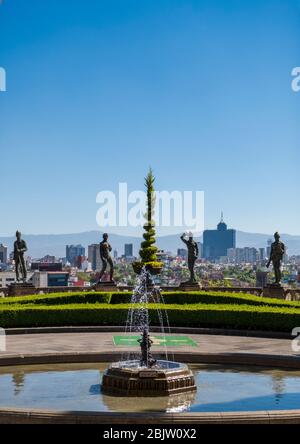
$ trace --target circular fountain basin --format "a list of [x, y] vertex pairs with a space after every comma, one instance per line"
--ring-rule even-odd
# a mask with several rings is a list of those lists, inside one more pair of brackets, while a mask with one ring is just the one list
[[183, 393], [196, 391], [195, 379], [193, 374], [190, 370], [187, 365], [176, 362], [162, 360], [158, 360], [155, 366], [149, 368], [141, 366], [138, 360], [122, 361], [111, 365], [106, 371], [103, 376], [102, 383], [102, 391], [105, 393], [120, 395], [145, 397], [150, 396], [166, 396]]
[[[147, 421], [151, 415], [159, 422], [160, 414], [168, 414], [177, 415], [175, 420], [194, 421], [209, 419], [217, 422], [221, 420], [220, 411], [225, 422], [227, 415], [240, 421], [242, 412], [246, 412], [242, 419], [249, 421], [253, 412], [254, 417], [269, 422], [271, 414], [274, 419], [291, 418], [300, 422], [300, 378], [300, 370], [283, 370], [267, 367], [206, 364], [191, 364], [190, 368], [193, 372], [198, 390], [172, 396], [150, 397], [130, 397], [123, 394], [119, 396], [103, 393], [100, 386], [103, 375], [107, 367], [108, 363], [96, 363], [76, 364], [52, 364], [0, 367], [0, 425], [13, 416], [13, 422], [21, 421], [22, 416], [24, 422], [47, 421], [53, 423], [54, 418], [70, 423], [107, 421], [107, 423], [130, 421]], [[172, 422], [174, 416], [169, 416], [168, 421]], [[134, 416], [144, 414], [145, 416]]]

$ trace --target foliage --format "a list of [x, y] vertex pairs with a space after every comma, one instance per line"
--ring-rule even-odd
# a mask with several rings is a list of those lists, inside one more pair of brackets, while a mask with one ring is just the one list
[[[165, 308], [171, 325], [185, 327], [213, 327], [239, 329], [291, 332], [295, 325], [300, 325], [300, 310], [291, 307], [235, 305], [229, 304], [213, 304], [159, 305], [149, 304], [149, 313], [151, 325], [159, 325], [157, 308]], [[95, 304], [43, 305], [24, 305], [18, 304], [8, 305], [2, 304], [0, 308], [0, 325], [5, 328], [19, 327], [93, 325], [125, 325], [129, 304], [112, 305], [106, 304]]]

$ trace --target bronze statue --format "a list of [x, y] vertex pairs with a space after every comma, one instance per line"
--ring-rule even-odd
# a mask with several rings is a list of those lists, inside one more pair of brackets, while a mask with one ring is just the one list
[[98, 282], [99, 284], [107, 268], [108, 263], [110, 267], [110, 283], [114, 283], [113, 277], [114, 271], [114, 266], [112, 258], [110, 254], [112, 250], [112, 248], [108, 241], [108, 234], [104, 232], [103, 236], [103, 240], [100, 244], [100, 255], [102, 262], [102, 270], [101, 270]]
[[185, 233], [181, 236], [181, 240], [186, 244], [188, 251], [188, 266], [190, 274], [190, 279], [187, 283], [196, 283], [196, 280], [194, 270], [195, 263], [198, 257], [199, 253], [198, 245], [197, 244], [193, 239], [193, 238], [192, 234], [189, 235], [189, 239], [187, 240], [185, 239], [186, 235]]
[[[24, 256], [24, 254], [27, 250], [27, 245], [25, 241], [21, 239], [21, 234], [18, 230], [16, 233], [16, 240], [14, 243], [14, 259], [15, 263], [16, 279], [19, 282], [21, 279], [25, 284], [27, 277], [27, 271]], [[20, 276], [21, 274], [21, 278], [20, 280]]]
[[140, 344], [142, 357], [140, 362], [141, 366], [144, 366], [148, 368], [152, 368], [156, 363], [157, 362], [153, 357], [150, 351], [150, 349], [153, 343], [154, 342], [150, 339], [148, 330], [145, 328], [142, 335], [141, 339], [137, 340]]
[[274, 233], [275, 242], [272, 243], [271, 247], [270, 258], [267, 264], [267, 268], [269, 268], [271, 263], [272, 263], [274, 269], [275, 277], [275, 283], [276, 285], [280, 285], [282, 276], [281, 269], [281, 263], [286, 250], [285, 245], [280, 240], [280, 236], [278, 232]]

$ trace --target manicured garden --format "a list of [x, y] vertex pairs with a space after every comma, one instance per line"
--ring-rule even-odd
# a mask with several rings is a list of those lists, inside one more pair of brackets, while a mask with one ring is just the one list
[[[149, 303], [149, 312], [152, 325], [159, 324], [157, 309], [162, 308], [166, 310], [171, 327], [209, 327], [290, 332], [296, 326], [300, 325], [300, 302], [293, 302], [262, 298], [257, 296], [246, 294], [207, 292], [178, 292], [163, 293], [165, 304]], [[130, 304], [130, 293], [126, 292], [111, 293], [83, 292], [76, 293], [63, 293], [13, 298], [4, 298], [0, 300], [0, 327], [5, 328], [52, 326], [119, 325], [125, 325]]]

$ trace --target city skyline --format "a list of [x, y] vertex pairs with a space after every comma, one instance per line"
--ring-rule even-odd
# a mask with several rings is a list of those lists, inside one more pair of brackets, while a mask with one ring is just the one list
[[103, 190], [116, 191], [119, 182], [126, 182], [131, 190], [143, 189], [143, 180], [150, 163], [154, 170], [159, 190], [203, 190], [205, 194], [205, 228], [214, 227], [222, 208], [234, 223], [236, 230], [257, 233], [280, 233], [299, 234], [298, 177], [300, 128], [298, 122], [300, 107], [299, 95], [291, 89], [291, 70], [299, 64], [300, 42], [300, 6], [298, 0], [238, 2], [234, 0], [201, 0], [127, 1], [74, 1], [71, 9], [69, 1], [32, 2], [3, 2], [0, 7], [0, 29], [1, 65], [6, 69], [7, 91], [0, 94], [0, 143], [2, 179], [5, 189], [1, 202], [5, 215], [0, 224], [0, 235], [14, 234], [16, 227], [26, 233], [74, 233], [99, 229], [96, 223], [96, 195]]

